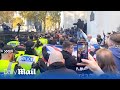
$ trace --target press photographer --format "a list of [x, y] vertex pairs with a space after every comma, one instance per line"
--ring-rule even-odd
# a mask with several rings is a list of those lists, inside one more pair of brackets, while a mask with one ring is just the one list
[[77, 39], [79, 39], [79, 41], [82, 37], [80, 30], [81, 28], [83, 31], [84, 25], [84, 21], [83, 21], [80, 19], [78, 19], [78, 22], [73, 24], [73, 25], [77, 25]]

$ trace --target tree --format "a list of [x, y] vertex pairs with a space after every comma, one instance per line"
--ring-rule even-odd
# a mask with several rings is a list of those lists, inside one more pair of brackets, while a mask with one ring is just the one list
[[14, 29], [17, 25], [19, 22], [22, 26], [23, 22], [22, 18], [18, 17], [17, 17], [13, 19], [13, 27]]
[[44, 28], [43, 29], [45, 33], [46, 27], [46, 19], [48, 12], [49, 11], [39, 11], [38, 16], [38, 20], [39, 20], [44, 23], [43, 24], [44, 26], [43, 25]]
[[49, 16], [53, 17], [51, 19], [52, 24], [53, 22], [53, 27], [54, 25], [56, 29], [56, 26], [57, 22], [60, 28], [60, 11], [22, 11], [21, 10], [20, 15], [29, 20], [32, 20], [35, 24], [35, 22], [39, 22], [43, 23], [43, 29], [45, 32], [46, 28], [46, 20], [48, 16]]
[[12, 23], [13, 18], [14, 14], [14, 11], [0, 11], [0, 23], [6, 22], [7, 23]]
[[47, 30], [51, 30], [53, 26], [53, 22], [51, 21], [52, 17], [51, 16], [47, 16], [46, 19], [46, 28]]
[[35, 22], [36, 16], [36, 11], [20, 11], [20, 15], [25, 18], [34, 22]]
[[52, 19], [53, 24], [55, 27], [56, 29], [56, 27], [57, 22], [59, 26], [57, 27], [60, 27], [60, 14], [61, 16], [60, 11], [49, 11], [49, 13], [52, 18], [51, 21]]
[[22, 16], [25, 18], [30, 20], [34, 22], [34, 23], [37, 22], [41, 22], [42, 23], [43, 21], [44, 26], [44, 30], [45, 32], [46, 25], [46, 21], [47, 11], [21, 11], [20, 14]]

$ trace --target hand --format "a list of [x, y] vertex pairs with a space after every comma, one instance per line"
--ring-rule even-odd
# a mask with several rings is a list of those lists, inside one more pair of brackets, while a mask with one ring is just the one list
[[80, 28], [80, 32], [83, 32], [82, 28], [81, 30]]
[[98, 64], [90, 54], [88, 54], [88, 59], [90, 60], [84, 59], [82, 59], [82, 61], [81, 65], [85, 65], [93, 72], [98, 75], [104, 74], [104, 73], [101, 68], [100, 68]]
[[92, 46], [90, 46], [90, 51], [94, 52], [95, 50], [96, 49]]

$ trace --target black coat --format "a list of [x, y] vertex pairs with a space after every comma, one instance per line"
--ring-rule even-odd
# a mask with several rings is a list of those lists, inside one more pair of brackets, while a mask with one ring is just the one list
[[74, 56], [73, 56], [68, 52], [63, 50], [62, 53], [63, 57], [65, 60], [65, 64], [66, 68], [74, 70], [76, 70], [76, 67], [77, 61]]
[[72, 78], [77, 79], [79, 78], [78, 74], [74, 71], [66, 68], [64, 64], [61, 62], [56, 62], [52, 64], [48, 67], [48, 70], [41, 74], [39, 78], [42, 79], [74, 79]]
[[39, 59], [37, 63], [32, 63], [32, 68], [36, 69], [36, 72], [38, 70], [42, 73], [46, 71], [47, 69], [47, 64], [41, 59]]
[[79, 18], [78, 22], [73, 24], [73, 25], [77, 25], [77, 28], [83, 29], [84, 25], [84, 21], [81, 21]]
[[48, 40], [48, 44], [55, 45], [57, 44], [56, 40]]

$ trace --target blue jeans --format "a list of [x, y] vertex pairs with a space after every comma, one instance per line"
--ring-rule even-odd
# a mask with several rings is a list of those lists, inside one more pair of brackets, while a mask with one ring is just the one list
[[81, 40], [79, 39], [82, 38], [82, 34], [78, 29], [77, 34], [77, 39]]

